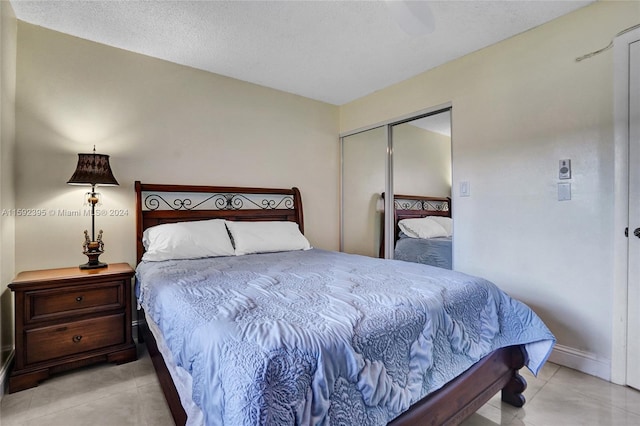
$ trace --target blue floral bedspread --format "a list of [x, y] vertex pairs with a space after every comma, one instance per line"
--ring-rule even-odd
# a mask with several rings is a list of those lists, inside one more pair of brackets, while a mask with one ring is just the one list
[[246, 425], [333, 424], [383, 425], [396, 417], [425, 395], [439, 388], [493, 350], [515, 344], [528, 344], [529, 367], [535, 374], [546, 360], [556, 339], [528, 306], [513, 299], [486, 280], [421, 264], [377, 259], [315, 249], [300, 251], [204, 259], [141, 263], [137, 269], [137, 292], [140, 304], [158, 325], [176, 362], [193, 376], [193, 400], [203, 410], [207, 425]]

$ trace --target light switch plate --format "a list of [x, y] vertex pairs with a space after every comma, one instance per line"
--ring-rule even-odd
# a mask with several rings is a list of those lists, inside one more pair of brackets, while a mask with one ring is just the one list
[[463, 181], [461, 182], [460, 183], [460, 197], [469, 197], [470, 195], [470, 183], [467, 181]]
[[571, 179], [571, 160], [569, 159], [559, 160], [559, 179]]
[[558, 201], [564, 201], [571, 200], [571, 183], [558, 183]]

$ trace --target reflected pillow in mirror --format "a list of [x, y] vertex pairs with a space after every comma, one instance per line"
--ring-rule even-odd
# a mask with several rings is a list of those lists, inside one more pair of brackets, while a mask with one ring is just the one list
[[398, 224], [401, 231], [405, 233], [408, 236], [414, 238], [426, 238], [447, 237], [448, 235], [447, 230], [441, 225], [428, 217], [422, 218], [413, 218], [400, 220]]
[[452, 236], [453, 234], [453, 227], [452, 218], [444, 216], [430, 216], [426, 217], [434, 221], [440, 225], [446, 230], [447, 234], [447, 236]]
[[213, 220], [191, 221], [157, 225], [146, 229], [143, 234], [143, 244], [146, 250], [142, 257], [143, 261], [158, 261], [209, 257], [230, 256], [235, 254], [225, 223], [224, 219], [211, 219]]
[[234, 243], [236, 255], [299, 250], [307, 250], [311, 248], [310, 243], [300, 231], [297, 223], [288, 221], [258, 221], [254, 222], [228, 221], [226, 223]]

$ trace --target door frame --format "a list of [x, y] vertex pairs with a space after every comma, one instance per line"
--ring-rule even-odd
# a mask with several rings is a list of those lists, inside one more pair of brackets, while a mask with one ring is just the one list
[[[640, 40], [640, 27], [617, 37], [614, 41], [614, 192], [614, 219], [613, 252], [614, 270], [612, 319], [611, 360], [611, 381], [616, 384], [627, 385], [627, 352], [629, 301], [628, 297], [631, 286], [640, 286], [640, 280], [635, 282], [628, 277], [628, 239], [623, 231], [629, 226], [629, 145], [630, 141], [629, 128], [629, 46], [632, 42]], [[634, 287], [635, 292], [639, 290]]]

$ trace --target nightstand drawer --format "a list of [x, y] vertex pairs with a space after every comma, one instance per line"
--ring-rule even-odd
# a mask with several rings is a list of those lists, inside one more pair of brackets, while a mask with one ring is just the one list
[[43, 319], [49, 319], [57, 317], [100, 311], [109, 309], [120, 308], [124, 306], [123, 288], [124, 284], [121, 280], [92, 286], [70, 287], [47, 291], [39, 291], [26, 294], [27, 302], [27, 322]]
[[31, 364], [52, 359], [118, 344], [125, 343], [125, 314], [114, 315], [90, 319], [64, 324], [28, 330], [25, 333], [26, 363]]

